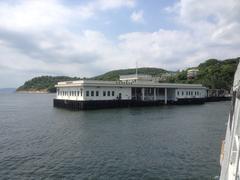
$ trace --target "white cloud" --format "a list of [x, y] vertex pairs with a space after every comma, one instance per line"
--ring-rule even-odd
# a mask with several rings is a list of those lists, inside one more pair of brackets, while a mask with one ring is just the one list
[[41, 30], [45, 28], [53, 27], [58, 24], [62, 25], [60, 24], [66, 23], [66, 20], [70, 17], [71, 13], [70, 9], [65, 8], [64, 6], [58, 3], [54, 0], [50, 1], [27, 1], [15, 2], [14, 4], [10, 4], [6, 2], [1, 2], [0, 5], [0, 27], [10, 30], [15, 31], [37, 30]]
[[[196, 63], [207, 58], [220, 58], [220, 59], [239, 56], [238, 52], [236, 50], [240, 44], [240, 37], [236, 35], [240, 33], [240, 1], [236, 0], [228, 0], [227, 2], [224, 0], [211, 0], [213, 1], [205, 0], [200, 1], [194, 0], [182, 0], [167, 8], [166, 9], [168, 13], [175, 14], [174, 19], [183, 30], [181, 31], [188, 32], [192, 35], [191, 39], [196, 40], [194, 41], [202, 46], [197, 49], [196, 56], [192, 56], [189, 53], [189, 57], [195, 58]], [[189, 58], [185, 57], [187, 59]]]
[[134, 0], [98, 0], [95, 4], [103, 10], [110, 9], [115, 9], [121, 7], [127, 7], [131, 8], [135, 7], [136, 3], [136, 1]]
[[[240, 23], [240, 1], [236, 0], [228, 0], [227, 2], [224, 0], [215, 0], [211, 1], [205, 0], [200, 1], [194, 0], [182, 0], [178, 6], [179, 7], [178, 16], [178, 22], [183, 25], [191, 29], [197, 33], [202, 34], [208, 35], [210, 36], [220, 29], [228, 26], [232, 24], [236, 24], [235, 25]], [[233, 29], [225, 29], [225, 31], [229, 31]]]
[[99, 11], [103, 11], [115, 9], [125, 7], [131, 8], [135, 6], [135, 0], [102, 0], [90, 1], [89, 3], [82, 5], [71, 6], [67, 6], [61, 3], [60, 0], [43, 0], [39, 1], [35, 0], [27, 1], [18, 1], [14, 1], [11, 3], [7, 1], [0, 1], [0, 27], [10, 30], [17, 31], [24, 31], [29, 30], [41, 31], [47, 29], [56, 28], [56, 26], [65, 26], [73, 21], [84, 20], [88, 19], [92, 17]]
[[130, 16], [132, 21], [138, 23], [143, 23], [144, 21], [144, 19], [143, 14], [144, 14], [142, 10], [138, 10], [140, 11], [136, 11], [132, 12], [131, 16]]
[[120, 36], [121, 43], [120, 47], [132, 54], [132, 56], [144, 66], [152, 66], [161, 67], [167, 69], [174, 69], [183, 67], [189, 65], [184, 63], [178, 64], [177, 62], [179, 61], [179, 57], [183, 57], [190, 54], [198, 49], [200, 45], [194, 41], [189, 33], [177, 31], [171, 31], [160, 29], [159, 31], [150, 33], [139, 33], [141, 32], [131, 33]]

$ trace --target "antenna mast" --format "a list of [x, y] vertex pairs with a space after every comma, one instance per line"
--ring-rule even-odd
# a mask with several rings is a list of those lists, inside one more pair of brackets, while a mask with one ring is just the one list
[[136, 60], [136, 79], [138, 76], [138, 64]]

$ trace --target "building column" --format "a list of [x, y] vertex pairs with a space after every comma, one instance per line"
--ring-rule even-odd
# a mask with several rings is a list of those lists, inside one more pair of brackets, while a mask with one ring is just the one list
[[145, 90], [146, 89], [142, 88], [142, 99], [144, 102], [145, 97], [144, 99], [145, 94]]
[[154, 101], [156, 101], [156, 88], [154, 88]]
[[165, 88], [165, 98], [164, 101], [166, 105], [167, 103], [167, 88]]

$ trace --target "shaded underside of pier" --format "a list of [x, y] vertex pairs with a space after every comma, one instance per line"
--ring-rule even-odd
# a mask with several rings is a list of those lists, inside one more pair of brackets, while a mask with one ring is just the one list
[[[147, 106], [155, 106], [164, 105], [166, 101], [162, 100], [152, 101], [147, 101], [127, 100], [109, 100], [89, 101], [78, 101], [70, 100], [54, 99], [53, 103], [54, 107], [62, 108], [66, 109], [75, 110], [81, 110], [96, 109], [115, 108], [128, 107]], [[167, 101], [167, 104], [171, 105], [174, 104], [202, 104], [206, 102], [206, 99], [202, 98], [193, 98], [191, 99], [180, 99], [177, 101]]]

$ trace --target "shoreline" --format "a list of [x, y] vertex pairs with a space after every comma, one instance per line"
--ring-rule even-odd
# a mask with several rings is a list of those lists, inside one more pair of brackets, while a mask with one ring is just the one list
[[46, 91], [15, 91], [15, 93], [26, 94], [55, 94], [47, 91]]

